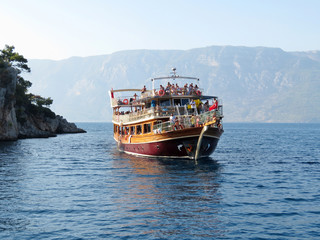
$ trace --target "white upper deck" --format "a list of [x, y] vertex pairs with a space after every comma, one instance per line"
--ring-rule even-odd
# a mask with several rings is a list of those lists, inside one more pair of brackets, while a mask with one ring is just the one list
[[[203, 95], [203, 88], [198, 87], [200, 79], [195, 77], [191, 77], [183, 76], [176, 75], [176, 70], [174, 67], [173, 70], [172, 75], [168, 76], [152, 78], [152, 89], [148, 90], [145, 86], [141, 89], [124, 89], [112, 90], [110, 91], [111, 105], [112, 108], [124, 107], [127, 105], [131, 105], [135, 106], [144, 105], [148, 101], [154, 99], [156, 100], [160, 98], [164, 99], [173, 98], [198, 99], [218, 98], [214, 96], [209, 96]], [[167, 85], [166, 85], [162, 82], [167, 82]], [[120, 97], [118, 93], [122, 93]], [[113, 96], [117, 93], [117, 97]], [[178, 86], [182, 83], [183, 85]]]

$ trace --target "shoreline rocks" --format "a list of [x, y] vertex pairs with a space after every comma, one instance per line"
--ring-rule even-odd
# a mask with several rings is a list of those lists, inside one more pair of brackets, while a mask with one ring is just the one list
[[82, 133], [86, 133], [86, 131], [82, 129], [77, 127], [75, 123], [70, 123], [65, 119], [61, 116], [57, 115], [55, 118], [51, 118], [43, 116], [27, 115], [23, 124], [19, 123], [18, 124], [19, 133], [18, 136], [19, 139], [32, 138], [42, 138], [55, 137], [59, 134]]
[[[14, 68], [6, 66], [0, 66], [0, 141], [11, 141], [28, 138], [43, 138], [54, 137], [58, 134], [71, 133], [85, 133], [86, 131], [77, 127], [74, 123], [70, 123], [61, 116], [55, 114], [49, 109], [45, 109], [48, 111], [32, 113], [21, 106], [16, 114], [15, 102], [16, 103], [15, 95], [17, 80], [17, 72]], [[49, 111], [49, 115], [45, 113]]]

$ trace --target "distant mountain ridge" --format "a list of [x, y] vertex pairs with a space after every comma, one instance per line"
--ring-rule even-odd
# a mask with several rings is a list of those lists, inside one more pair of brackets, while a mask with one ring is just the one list
[[186, 50], [134, 50], [117, 52], [112, 54], [87, 57], [74, 57], [60, 61], [44, 60], [28, 60], [32, 71], [31, 75], [25, 76], [33, 83], [32, 92], [54, 99], [53, 110], [60, 113], [73, 121], [111, 121], [111, 112], [109, 99], [107, 91], [113, 88], [141, 88], [144, 84], [150, 89], [152, 77], [168, 75], [172, 67], [177, 67], [177, 74], [200, 77], [200, 86], [205, 89], [205, 94], [216, 95], [223, 99], [225, 122], [320, 122], [320, 51], [300, 52], [286, 52], [278, 48], [221, 46], [208, 47]]

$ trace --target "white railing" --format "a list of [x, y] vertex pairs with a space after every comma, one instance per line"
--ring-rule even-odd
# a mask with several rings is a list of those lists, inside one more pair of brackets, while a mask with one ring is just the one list
[[113, 117], [113, 121], [126, 123], [133, 122], [146, 119], [150, 119], [160, 117], [169, 117], [172, 115], [174, 115], [178, 117], [184, 117], [183, 121], [189, 121], [192, 115], [196, 116], [198, 117], [200, 122], [206, 122], [207, 116], [212, 117], [211, 115], [215, 114], [216, 117], [222, 117], [222, 107], [220, 104], [218, 110], [211, 111], [207, 112], [204, 112], [204, 109], [200, 109], [200, 113], [198, 113], [197, 108], [189, 108], [189, 110], [186, 106], [166, 107], [152, 107], [146, 110], [139, 111], [135, 112], [124, 113], [114, 114]]
[[166, 96], [201, 96], [203, 92], [204, 89], [202, 88], [194, 88], [189, 90], [189, 89], [180, 88], [176, 89], [167, 89], [155, 88], [152, 93], [152, 90], [151, 92], [152, 96], [161, 96], [159, 97]]
[[169, 116], [172, 114], [174, 114], [174, 109], [171, 107], [161, 109], [157, 109], [154, 107], [152, 107], [147, 110], [140, 111], [127, 113], [128, 114], [114, 114], [113, 116], [113, 120], [117, 122], [123, 122], [123, 123], [139, 121], [140, 120], [149, 119], [157, 117]]
[[123, 96], [116, 98], [112, 98], [111, 101], [111, 105], [112, 107], [119, 106], [131, 106], [140, 105], [141, 103], [141, 99], [145, 99], [143, 98], [158, 96], [158, 97], [177, 96], [201, 96], [203, 92], [203, 88], [191, 89], [192, 90], [180, 88], [177, 90], [170, 89], [168, 90], [163, 90], [163, 93], [160, 88], [157, 88], [153, 90], [148, 90], [143, 93], [141, 93], [141, 97], [135, 96]]
[[197, 115], [184, 115], [176, 116], [176, 117], [178, 121], [173, 122], [167, 121], [162, 123], [156, 124], [153, 127], [154, 132], [157, 133], [172, 131], [178, 129], [182, 129], [206, 125], [212, 125], [216, 127], [217, 127], [217, 123], [216, 119], [220, 119], [221, 115], [219, 111], [217, 110], [213, 110], [215, 111], [210, 111]]

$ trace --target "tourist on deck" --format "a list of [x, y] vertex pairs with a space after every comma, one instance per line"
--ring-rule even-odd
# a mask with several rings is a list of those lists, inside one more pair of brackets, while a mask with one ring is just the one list
[[196, 104], [194, 100], [192, 98], [190, 103], [191, 107], [193, 114], [196, 110]]
[[193, 113], [190, 120], [191, 126], [191, 127], [195, 127], [196, 120], [194, 115]]
[[196, 118], [196, 127], [199, 127], [200, 125], [200, 117], [198, 115]]
[[169, 81], [166, 87], [165, 92], [168, 94], [170, 94], [171, 90], [171, 85]]
[[145, 84], [141, 91], [141, 93], [143, 93], [147, 90]]
[[178, 130], [179, 128], [179, 120], [177, 119], [175, 119], [174, 125], [172, 127], [173, 130]]
[[197, 107], [198, 113], [202, 113], [203, 111], [203, 104], [199, 99], [199, 103]]
[[176, 117], [174, 125], [172, 127], [173, 130], [176, 130], [183, 129], [183, 125], [181, 124], [180, 123], [179, 119], [177, 118]]
[[204, 110], [206, 113], [209, 109], [209, 104], [208, 100], [207, 100], [204, 105]]
[[176, 89], [174, 84], [172, 84], [170, 88], [170, 92], [172, 95], [176, 95]]
[[165, 93], [165, 89], [161, 84], [160, 86], [160, 90], [158, 91], [157, 92], [155, 88], [154, 91], [155, 94], [153, 95], [158, 96], [158, 95], [163, 96]]
[[176, 94], [179, 95], [179, 92], [181, 95], [181, 89], [177, 83], [176, 82], [176, 87], [175, 85], [176, 90]]
[[183, 88], [183, 95], [186, 95], [188, 92], [188, 84], [186, 83]]
[[158, 105], [160, 104], [156, 104], [156, 109], [155, 107], [156, 112], [160, 112], [161, 110], [160, 106]]
[[189, 88], [188, 95], [192, 95], [193, 93], [193, 84], [192, 82], [189, 86]]
[[174, 124], [175, 122], [176, 116], [175, 116], [172, 114], [171, 113], [170, 119], [169, 119], [171, 124]]

